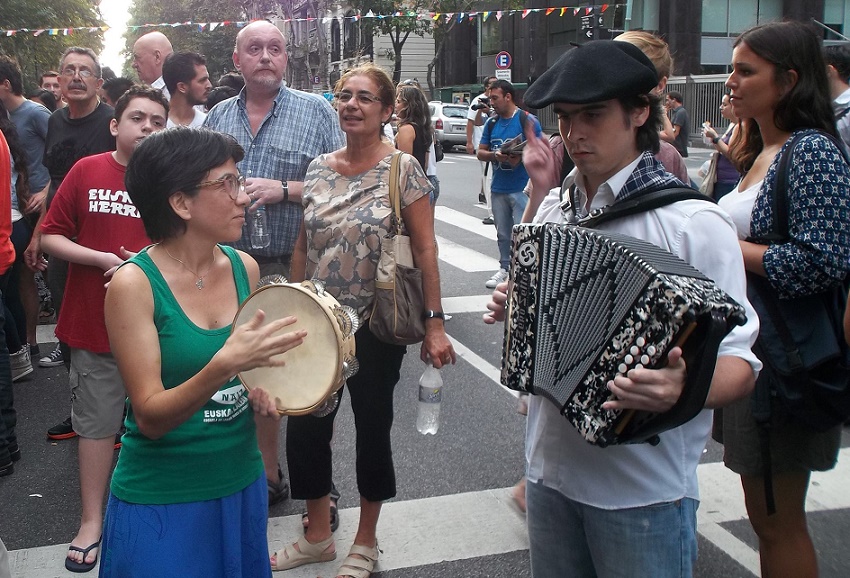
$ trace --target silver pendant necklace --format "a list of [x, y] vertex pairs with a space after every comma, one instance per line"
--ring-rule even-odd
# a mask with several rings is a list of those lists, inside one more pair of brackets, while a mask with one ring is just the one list
[[213, 250], [212, 261], [206, 273], [201, 275], [190, 268], [181, 260], [171, 254], [167, 247], [163, 246], [164, 249], [169, 257], [180, 264], [197, 278], [195, 285], [198, 290], [202, 290], [205, 286], [204, 281], [205, 277], [210, 273], [214, 265], [216, 257], [215, 254], [215, 247]]

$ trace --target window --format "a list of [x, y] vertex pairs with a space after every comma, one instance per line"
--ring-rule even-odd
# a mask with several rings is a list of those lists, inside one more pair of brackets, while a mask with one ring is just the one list
[[331, 24], [331, 61], [333, 62], [341, 60], [341, 43], [340, 39], [341, 33], [339, 21], [338, 19], [334, 18]]
[[343, 28], [344, 33], [343, 48], [343, 58], [352, 58], [358, 53], [359, 37], [358, 23], [354, 19], [355, 13], [353, 10], [349, 10], [345, 16]]

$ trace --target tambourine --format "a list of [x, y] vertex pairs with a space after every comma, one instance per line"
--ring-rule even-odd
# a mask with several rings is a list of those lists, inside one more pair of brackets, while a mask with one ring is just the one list
[[239, 378], [247, 389], [259, 387], [267, 391], [275, 402], [278, 412], [284, 415], [326, 415], [333, 411], [338, 403], [337, 391], [344, 385], [346, 379], [357, 372], [358, 366], [355, 356], [355, 333], [359, 326], [359, 317], [352, 308], [340, 305], [334, 297], [327, 293], [319, 281], [305, 281], [299, 284], [289, 283], [281, 276], [270, 276], [262, 279], [259, 287], [241, 304], [233, 323], [233, 330], [250, 320], [259, 309], [265, 312], [264, 324], [288, 316], [296, 316], [296, 324], [285, 327], [285, 331], [307, 330], [307, 334], [302, 344], [282, 354], [285, 366], [261, 367], [238, 373]]

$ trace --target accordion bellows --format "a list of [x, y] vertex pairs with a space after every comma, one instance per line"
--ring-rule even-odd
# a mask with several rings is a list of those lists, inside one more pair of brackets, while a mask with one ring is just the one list
[[[627, 236], [569, 225], [546, 224], [514, 226], [513, 247], [501, 383], [512, 389], [544, 396], [554, 403], [587, 441], [598, 445], [649, 441], [660, 432], [694, 417], [705, 401], [720, 341], [733, 327], [746, 321], [743, 308], [694, 267], [656, 245]], [[636, 367], [660, 368], [665, 363], [668, 350], [689, 335], [682, 346], [688, 369], [688, 385], [681, 401], [687, 415], [659, 418], [659, 414], [606, 410], [600, 406], [613, 397], [606, 384], [615, 376]], [[700, 379], [703, 391], [694, 391], [692, 381]]]

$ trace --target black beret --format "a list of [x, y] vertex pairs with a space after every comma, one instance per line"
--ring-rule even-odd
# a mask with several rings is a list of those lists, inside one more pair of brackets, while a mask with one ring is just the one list
[[576, 46], [565, 53], [528, 88], [523, 97], [524, 105], [538, 110], [554, 102], [584, 104], [649, 93], [659, 84], [655, 67], [639, 48], [629, 43], [609, 40], [598, 40]]

